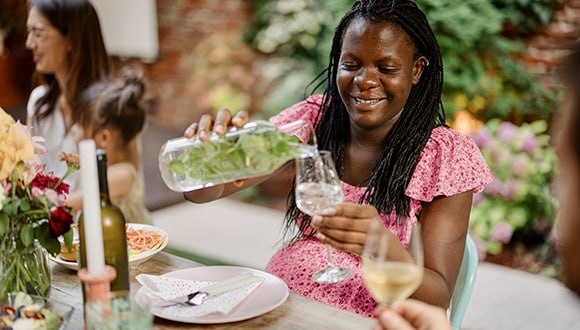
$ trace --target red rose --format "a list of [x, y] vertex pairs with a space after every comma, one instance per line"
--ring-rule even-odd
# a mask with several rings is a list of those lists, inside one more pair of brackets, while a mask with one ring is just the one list
[[35, 187], [44, 190], [48, 188], [54, 189], [58, 194], [68, 194], [69, 190], [69, 186], [66, 182], [61, 182], [55, 189], [55, 186], [60, 179], [57, 177], [43, 173], [38, 173], [35, 177], [30, 184], [31, 187]]
[[65, 207], [59, 207], [52, 211], [49, 221], [49, 236], [53, 238], [57, 238], [58, 236], [62, 235], [70, 230], [70, 227], [73, 222], [73, 218], [72, 216]]

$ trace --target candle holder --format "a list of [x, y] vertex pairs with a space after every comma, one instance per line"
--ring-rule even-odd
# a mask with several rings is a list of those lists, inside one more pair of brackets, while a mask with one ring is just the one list
[[110, 284], [112, 280], [116, 278], [116, 273], [115, 269], [111, 266], [105, 264], [105, 274], [102, 276], [94, 277], [89, 274], [87, 268], [83, 268], [78, 271], [77, 275], [84, 284], [85, 292], [85, 296], [86, 302], [102, 302], [106, 301], [110, 299]]

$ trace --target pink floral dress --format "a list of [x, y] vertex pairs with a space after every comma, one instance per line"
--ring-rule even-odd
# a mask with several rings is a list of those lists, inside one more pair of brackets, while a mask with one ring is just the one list
[[[407, 222], [414, 225], [418, 222], [417, 215], [422, 210], [421, 202], [431, 202], [435, 196], [449, 196], [470, 190], [481, 191], [484, 185], [491, 182], [491, 175], [488, 167], [479, 150], [470, 137], [444, 127], [439, 127], [434, 129], [420, 157], [406, 192], [410, 199], [410, 216]], [[314, 238], [300, 240], [278, 251], [271, 259], [266, 268], [267, 271], [280, 277], [287, 283], [291, 291], [309, 298], [353, 312], [371, 317], [377, 304], [366, 288], [362, 275], [360, 257], [334, 248], [333, 253], [335, 264], [353, 269], [353, 275], [348, 280], [334, 284], [316, 284], [311, 279], [312, 274], [326, 266], [327, 262], [325, 244]], [[322, 99], [322, 95], [316, 95], [285, 110], [278, 115], [270, 119], [276, 126], [302, 118], [314, 122]], [[410, 234], [410, 225], [407, 232], [395, 225], [394, 214], [381, 214], [382, 220], [399, 238], [404, 246], [408, 245]], [[342, 185], [346, 201], [357, 203], [364, 192], [366, 188], [352, 186], [343, 182]]]

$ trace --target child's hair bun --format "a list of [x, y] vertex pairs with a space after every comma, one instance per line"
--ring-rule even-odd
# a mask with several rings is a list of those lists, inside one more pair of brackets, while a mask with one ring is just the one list
[[121, 70], [120, 75], [122, 82], [123, 86], [120, 99], [121, 99], [121, 103], [125, 103], [130, 100], [137, 102], [142, 98], [145, 90], [145, 84], [143, 80], [143, 71], [126, 67]]

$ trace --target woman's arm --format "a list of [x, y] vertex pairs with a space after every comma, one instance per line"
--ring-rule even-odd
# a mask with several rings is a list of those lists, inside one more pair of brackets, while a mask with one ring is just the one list
[[447, 308], [453, 291], [463, 257], [472, 201], [473, 191], [468, 191], [456, 195], [445, 197], [437, 197], [431, 202], [424, 204], [420, 217], [424, 250], [424, 262], [425, 270], [423, 282], [419, 289], [411, 296], [431, 304]]

